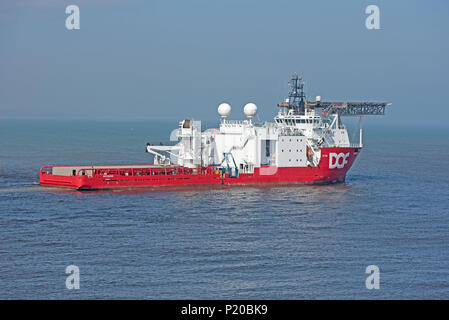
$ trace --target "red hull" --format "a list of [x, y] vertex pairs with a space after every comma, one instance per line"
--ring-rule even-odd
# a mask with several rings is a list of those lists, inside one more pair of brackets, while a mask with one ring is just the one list
[[[161, 167], [150, 165], [117, 166], [51, 167], [43, 167], [40, 172], [40, 184], [45, 185], [71, 187], [81, 190], [162, 186], [199, 185], [238, 184], [283, 183], [332, 183], [345, 181], [347, 172], [352, 165], [361, 148], [321, 148], [321, 161], [317, 167], [284, 167], [264, 166], [260, 168], [255, 168], [254, 173], [241, 173], [238, 177], [232, 178], [227, 174], [221, 175], [213, 166], [194, 169], [183, 168], [178, 166]], [[69, 169], [74, 171], [75, 175], [60, 175], [51, 173], [54, 168], [60, 170]]]

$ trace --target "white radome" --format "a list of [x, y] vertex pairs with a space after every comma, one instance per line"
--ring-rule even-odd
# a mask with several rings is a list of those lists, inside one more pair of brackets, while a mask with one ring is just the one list
[[218, 110], [219, 115], [224, 118], [228, 117], [231, 113], [231, 106], [227, 103], [223, 103], [219, 105]]
[[243, 111], [246, 116], [250, 118], [254, 117], [256, 115], [257, 111], [257, 106], [253, 103], [249, 103], [244, 106], [244, 110]]

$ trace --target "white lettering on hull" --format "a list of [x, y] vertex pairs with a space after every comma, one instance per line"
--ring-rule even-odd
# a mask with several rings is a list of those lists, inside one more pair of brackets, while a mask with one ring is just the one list
[[329, 156], [329, 168], [332, 169], [336, 168], [340, 169], [344, 167], [348, 162], [347, 159], [350, 154], [349, 152], [347, 153], [338, 153], [340, 154], [334, 153], [330, 153]]

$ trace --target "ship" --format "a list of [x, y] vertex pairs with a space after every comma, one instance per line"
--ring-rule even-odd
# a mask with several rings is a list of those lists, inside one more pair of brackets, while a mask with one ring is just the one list
[[[347, 174], [363, 147], [362, 140], [362, 118], [368, 115], [384, 115], [389, 102], [374, 102], [322, 101], [320, 96], [316, 96], [315, 101], [306, 100], [303, 79], [295, 74], [289, 82], [290, 90], [287, 97], [277, 105], [278, 111], [274, 118], [274, 122], [261, 122], [255, 119], [258, 109], [255, 103], [247, 103], [243, 108], [245, 120], [230, 120], [232, 107], [227, 103], [222, 103], [217, 107], [220, 120], [218, 128], [203, 129], [201, 122], [193, 119], [183, 119], [171, 135], [172, 144], [164, 145], [154, 145], [147, 143], [145, 151], [153, 157], [153, 164], [45, 166], [40, 169], [39, 177], [41, 185], [73, 188], [79, 190], [95, 190], [119, 188], [193, 186], [271, 184], [328, 184], [345, 182]], [[342, 117], [358, 117], [357, 126], [350, 140], [348, 130], [342, 121]], [[354, 137], [359, 133], [356, 142]]]

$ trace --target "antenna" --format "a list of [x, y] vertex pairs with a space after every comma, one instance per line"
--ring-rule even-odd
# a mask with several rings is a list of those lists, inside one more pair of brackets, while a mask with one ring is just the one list
[[293, 110], [295, 114], [304, 114], [305, 105], [305, 101], [306, 97], [304, 91], [304, 83], [302, 78], [295, 74], [294, 73], [291, 80], [288, 84], [291, 86], [291, 90], [288, 95], [288, 99], [285, 99], [285, 103], [278, 104], [279, 107], [285, 107], [289, 109], [289, 110]]

